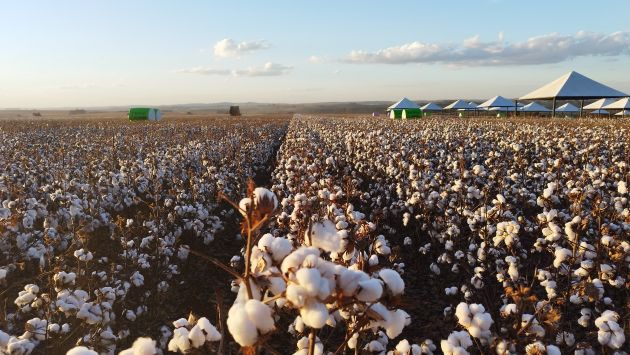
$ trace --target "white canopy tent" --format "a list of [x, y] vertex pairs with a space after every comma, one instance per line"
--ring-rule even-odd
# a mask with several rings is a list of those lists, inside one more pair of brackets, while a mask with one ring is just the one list
[[528, 112], [532, 113], [541, 112], [546, 113], [551, 112], [551, 110], [544, 106], [534, 101], [524, 106], [520, 107], [519, 106], [519, 111], [524, 112]]
[[454, 102], [443, 108], [446, 110], [471, 110], [471, 107], [469, 103], [464, 101], [465, 100], [458, 100]]
[[394, 109], [420, 109], [420, 106], [414, 102], [405, 97], [400, 100], [387, 108], [387, 111], [390, 111]]
[[630, 111], [630, 98], [626, 97], [609, 104], [603, 107], [604, 109], [613, 110], [622, 110], [614, 115], [619, 116], [625, 117]]
[[613, 103], [617, 100], [609, 98], [604, 98], [599, 100], [598, 100], [588, 105], [584, 106], [584, 109], [589, 110], [596, 110], [604, 108], [604, 107]]
[[506, 108], [506, 110], [512, 109], [512, 111], [517, 107], [516, 103], [511, 100], [505, 98], [501, 96], [496, 96], [492, 98], [477, 106], [477, 108], [487, 109], [496, 108]]
[[[572, 71], [559, 78], [519, 98], [519, 100], [553, 100], [552, 115], [556, 113], [556, 100], [581, 100], [581, 107], [583, 107], [583, 101], [587, 99], [616, 98], [627, 97], [628, 95], [602, 84], [574, 71]], [[580, 114], [583, 109], [579, 109]]]
[[432, 102], [430, 102], [425, 105], [421, 107], [422, 111], [442, 111], [443, 109], [442, 107]]
[[577, 107], [569, 103], [567, 103], [559, 107], [555, 110], [556, 112], [567, 113], [576, 113], [580, 112], [580, 109]]

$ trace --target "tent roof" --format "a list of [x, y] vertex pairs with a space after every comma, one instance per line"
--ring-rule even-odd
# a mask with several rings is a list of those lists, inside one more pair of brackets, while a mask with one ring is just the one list
[[478, 109], [478, 104], [474, 102], [470, 101], [472, 102], [468, 102], [469, 108], [474, 110]]
[[604, 106], [603, 108], [608, 109], [630, 109], [630, 98], [624, 98]]
[[470, 105], [469, 103], [464, 101], [465, 100], [458, 100], [443, 108], [446, 109], [462, 109], [466, 110], [471, 109]]
[[504, 107], [515, 107], [516, 105], [513, 101], [505, 98], [501, 96], [496, 96], [492, 98], [477, 106], [479, 108]]
[[420, 106], [405, 97], [394, 104], [388, 107], [388, 110], [397, 109], [418, 109], [421, 107]]
[[584, 106], [584, 109], [590, 110], [594, 110], [601, 109], [606, 106], [615, 102], [616, 101], [615, 99], [605, 98], [606, 99], [601, 99], [594, 102], [588, 105]]
[[621, 111], [615, 114], [617, 116], [630, 116], [630, 110], [625, 110]]
[[615, 98], [628, 96], [628, 95], [602, 84], [574, 71], [572, 71], [548, 84], [525, 95], [520, 98], [522, 100], [545, 99], [582, 99]]
[[440, 106], [432, 102], [430, 102], [420, 108], [424, 111], [440, 111], [444, 109]]
[[532, 102], [520, 108], [519, 107], [519, 111], [526, 112], [551, 112], [551, 110], [540, 104], [536, 102]]
[[580, 109], [573, 105], [569, 103], [567, 103], [563, 105], [557, 108], [556, 107], [556, 112], [572, 113], [579, 112], [580, 110]]

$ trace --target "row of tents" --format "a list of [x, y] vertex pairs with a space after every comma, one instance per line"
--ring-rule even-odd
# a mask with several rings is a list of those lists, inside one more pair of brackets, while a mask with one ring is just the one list
[[[511, 100], [501, 96], [496, 96], [480, 104], [463, 100], [457, 100], [443, 108], [436, 103], [430, 102], [421, 106], [405, 97], [386, 109], [390, 118], [413, 118], [444, 110], [471, 111], [477, 112], [484, 111], [497, 111], [499, 114], [503, 112], [550, 114], [554, 117], [557, 113], [582, 115], [586, 109], [593, 115], [609, 115], [611, 110], [618, 111], [614, 115], [625, 116], [630, 114], [630, 100], [629, 95], [604, 85], [574, 71], [573, 71], [525, 95], [516, 100]], [[552, 109], [548, 108], [533, 100], [552, 100]], [[560, 106], [556, 106], [559, 100], [572, 101], [579, 100], [580, 108], [568, 102]], [[587, 105], [584, 105], [584, 100], [597, 100]], [[518, 100], [530, 102], [526, 104], [520, 104]]]

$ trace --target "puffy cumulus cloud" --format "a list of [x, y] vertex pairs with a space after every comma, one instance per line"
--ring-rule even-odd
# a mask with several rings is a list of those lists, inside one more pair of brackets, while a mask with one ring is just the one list
[[393, 64], [422, 63], [443, 64], [459, 66], [476, 66], [527, 65], [556, 63], [578, 57], [589, 56], [616, 56], [630, 53], [630, 32], [616, 32], [609, 34], [580, 31], [573, 35], [564, 35], [557, 33], [552, 33], [528, 38], [524, 41], [511, 43], [504, 40], [504, 33], [499, 33], [498, 40], [485, 42], [478, 36], [466, 39], [460, 44], [445, 44], [414, 42], [370, 52], [361, 50], [354, 50], [346, 57], [341, 60], [348, 63], [370, 63]]
[[294, 67], [271, 62], [267, 62], [262, 66], [255, 66], [244, 69], [229, 70], [227, 69], [217, 69], [202, 67], [196, 67], [176, 70], [177, 73], [181, 73], [205, 75], [227, 76], [242, 77], [252, 77], [275, 76], [287, 75], [292, 69]]
[[214, 51], [214, 55], [220, 57], [239, 57], [245, 54], [259, 50], [270, 48], [270, 44], [264, 40], [254, 41], [247, 41], [237, 42], [232, 39], [226, 38], [217, 42], [213, 47]]

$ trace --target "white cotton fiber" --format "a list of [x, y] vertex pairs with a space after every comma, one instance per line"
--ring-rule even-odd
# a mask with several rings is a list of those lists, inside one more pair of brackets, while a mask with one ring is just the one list
[[245, 303], [235, 303], [230, 309], [228, 313], [227, 325], [230, 333], [238, 344], [242, 346], [251, 346], [258, 340], [258, 332], [256, 326], [249, 318], [245, 309]]
[[69, 350], [66, 354], [67, 355], [97, 355], [99, 354], [95, 351], [91, 350], [86, 347], [82, 346], [78, 346]]
[[359, 301], [368, 302], [374, 302], [381, 298], [383, 291], [383, 287], [381, 281], [374, 279], [369, 279], [371, 280], [361, 281], [357, 284], [359, 285], [359, 290], [356, 297]]
[[323, 303], [313, 300], [309, 300], [300, 310], [300, 315], [305, 325], [309, 327], [317, 329], [321, 328], [325, 325], [329, 315], [328, 311], [326, 307]]
[[307, 233], [305, 237], [307, 243], [314, 247], [321, 249], [327, 252], [339, 253], [343, 251], [345, 244], [344, 240], [340, 234], [339, 234], [335, 225], [332, 221], [326, 219], [322, 221], [313, 223], [311, 227], [310, 234]]
[[262, 334], [267, 333], [275, 329], [275, 326], [270, 307], [263, 303], [255, 299], [251, 299], [246, 302], [245, 306], [245, 310], [248, 316], [251, 321]]
[[120, 355], [153, 355], [157, 354], [156, 342], [150, 338], [146, 337], [142, 337], [136, 339], [130, 349], [127, 349], [120, 352]]
[[304, 268], [300, 268], [296, 273], [296, 277], [297, 281], [307, 292], [308, 296], [312, 297], [318, 294], [319, 289], [321, 282], [321, 275], [318, 269]]
[[384, 281], [387, 288], [393, 296], [401, 295], [404, 291], [404, 282], [401, 277], [399, 273], [391, 269], [382, 269], [379, 273], [379, 277]]

